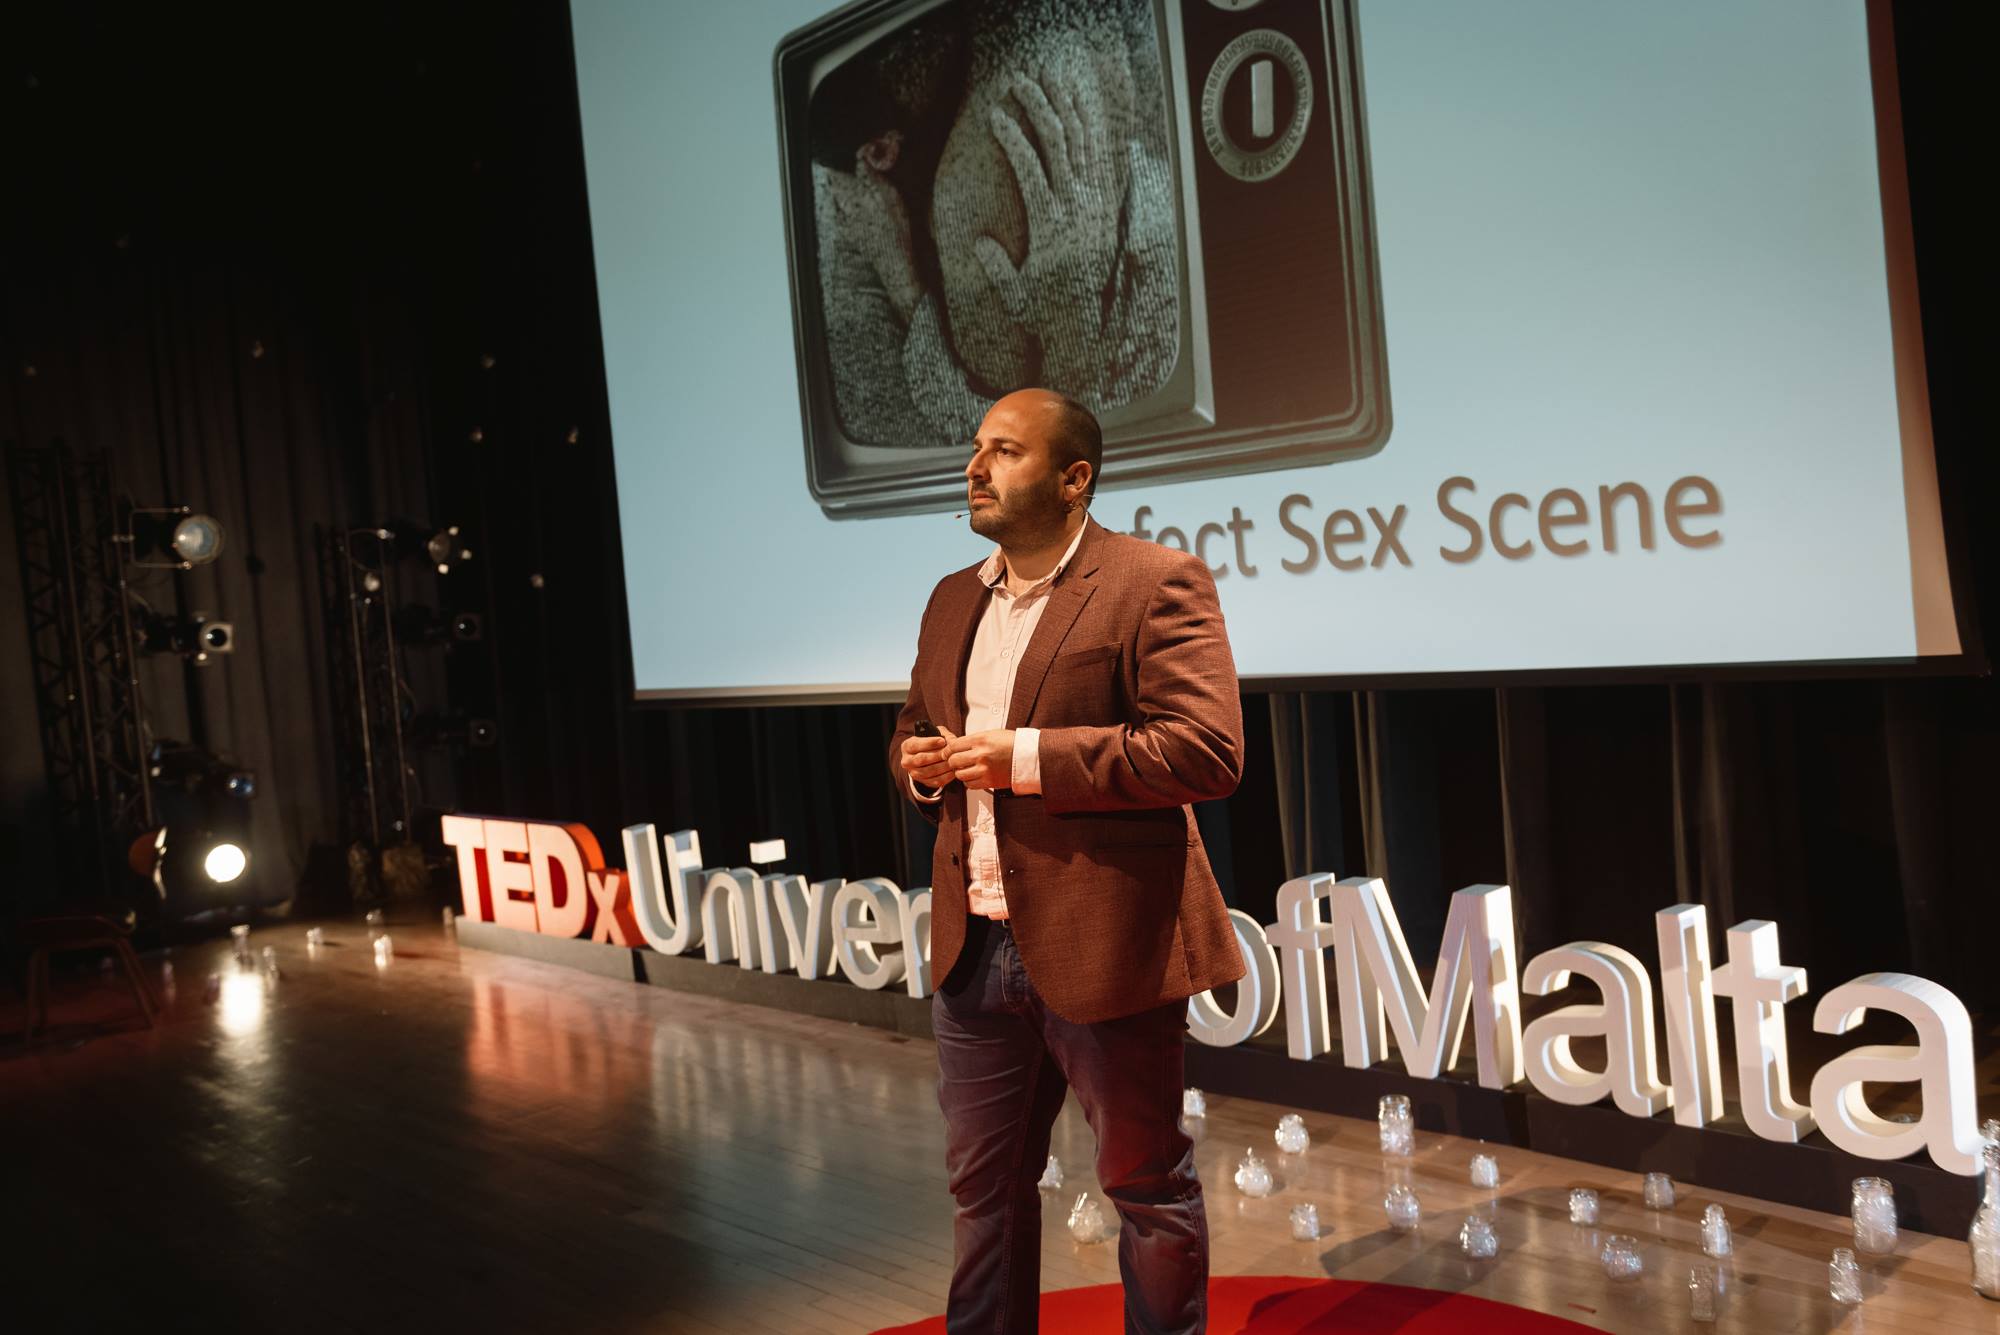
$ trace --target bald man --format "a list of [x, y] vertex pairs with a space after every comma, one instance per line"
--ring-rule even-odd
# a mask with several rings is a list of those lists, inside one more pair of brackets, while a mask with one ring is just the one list
[[1073, 399], [1039, 388], [1006, 395], [984, 415], [966, 469], [971, 529], [998, 545], [981, 563], [943, 578], [924, 613], [911, 685], [889, 753], [892, 770], [920, 811], [939, 826], [933, 862], [933, 1006], [950, 1183], [957, 1205], [947, 1328], [953, 1332], [1035, 1331], [1038, 1315], [1041, 1174], [1065, 1092], [1073, 1090], [1096, 1137], [1098, 1182], [1121, 1216], [1119, 1255], [1129, 1332], [1192, 1332], [1206, 1327], [1207, 1230], [1191, 1142], [1179, 1126], [1187, 997], [1241, 978], [1245, 969], [1188, 803], [1229, 795], [1241, 777], [1242, 739], [1237, 681], [1211, 574], [1198, 558], [1101, 529], [1087, 515], [1103, 449], [1097, 420]]

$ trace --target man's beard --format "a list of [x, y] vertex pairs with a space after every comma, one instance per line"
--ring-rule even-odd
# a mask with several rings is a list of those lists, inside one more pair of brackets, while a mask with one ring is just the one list
[[1055, 537], [1063, 527], [1067, 511], [1061, 500], [1060, 477], [1050, 476], [1046, 485], [1017, 490], [1006, 500], [989, 491], [970, 494], [994, 496], [993, 503], [986, 507], [974, 507], [970, 514], [970, 526], [975, 533], [1001, 545], [1027, 545], [1036, 541]]

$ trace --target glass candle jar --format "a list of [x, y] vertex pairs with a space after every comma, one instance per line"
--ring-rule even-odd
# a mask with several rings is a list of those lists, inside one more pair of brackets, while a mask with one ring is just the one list
[[1984, 1298], [2000, 1300], [2000, 1143], [1988, 1143], [1982, 1147], [1981, 1158], [1983, 1182], [1982, 1202], [1974, 1217], [1968, 1236], [1972, 1267], [1973, 1290]]
[[1586, 1188], [1575, 1188], [1569, 1193], [1569, 1215], [1571, 1224], [1593, 1226], [1598, 1222], [1599, 1208], [1599, 1196], [1594, 1190]]
[[1467, 1216], [1462, 1225], [1459, 1236], [1460, 1246], [1465, 1255], [1474, 1259], [1489, 1259], [1497, 1254], [1497, 1238], [1491, 1223], [1478, 1215]]
[[1675, 1203], [1676, 1195], [1673, 1181], [1668, 1174], [1660, 1172], [1648, 1172], [1644, 1178], [1643, 1197], [1646, 1208], [1657, 1210], [1671, 1209]]
[[1715, 1323], [1717, 1312], [1717, 1269], [1711, 1265], [1698, 1265], [1691, 1268], [1688, 1281], [1691, 1320], [1698, 1323]]
[[1701, 1227], [1701, 1245], [1703, 1253], [1713, 1258], [1729, 1257], [1733, 1248], [1732, 1232], [1722, 1207], [1711, 1203], [1704, 1212]]
[[1643, 1262], [1637, 1238], [1630, 1235], [1612, 1234], [1605, 1240], [1600, 1255], [1600, 1261], [1607, 1277], [1619, 1281], [1633, 1280], [1639, 1277], [1643, 1269]]
[[1381, 1151], [1386, 1154], [1409, 1157], [1414, 1151], [1414, 1120], [1409, 1097], [1402, 1095], [1384, 1095], [1378, 1103], [1378, 1122]]
[[1267, 1164], [1251, 1149], [1246, 1149], [1246, 1154], [1236, 1167], [1233, 1179], [1236, 1186], [1244, 1195], [1254, 1198], [1259, 1198], [1269, 1195], [1273, 1188], [1273, 1180]]
[[1385, 1214], [1391, 1226], [1399, 1232], [1406, 1232], [1418, 1226], [1421, 1215], [1420, 1202], [1415, 1192], [1407, 1186], [1397, 1184], [1389, 1190], [1384, 1199]]
[[1102, 1211], [1096, 1200], [1088, 1193], [1083, 1193], [1077, 1199], [1068, 1217], [1067, 1226], [1073, 1238], [1080, 1243], [1093, 1244], [1104, 1240], [1109, 1231]]
[[1835, 1302], [1845, 1305], [1853, 1305], [1862, 1302], [1859, 1268], [1853, 1251], [1846, 1248], [1836, 1248], [1829, 1265], [1829, 1295]]
[[1497, 1188], [1499, 1177], [1497, 1162], [1493, 1156], [1482, 1153], [1473, 1156], [1470, 1169], [1470, 1180], [1472, 1185], [1479, 1188], [1489, 1190]]
[[1898, 1227], [1892, 1186], [1887, 1180], [1877, 1177], [1862, 1177], [1854, 1180], [1852, 1190], [1852, 1216], [1855, 1251], [1868, 1254], [1884, 1254], [1893, 1251], [1898, 1238]]

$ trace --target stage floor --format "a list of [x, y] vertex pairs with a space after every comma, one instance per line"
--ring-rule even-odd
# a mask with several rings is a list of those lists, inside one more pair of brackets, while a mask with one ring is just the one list
[[[391, 918], [395, 959], [379, 970], [360, 922], [325, 922], [326, 946], [309, 953], [302, 922], [256, 929], [252, 945], [275, 947], [283, 977], [273, 986], [234, 970], [226, 940], [173, 953], [176, 992], [157, 1029], [144, 1029], [111, 975], [57, 979], [53, 1033], [24, 1050], [19, 999], [0, 1012], [0, 1142], [8, 1145], [5, 1307], [13, 1330], [203, 1329], [863, 1333], [941, 1311], [952, 1252], [931, 1044], [889, 1032], [713, 1000], [458, 946], [428, 915], [415, 924]], [[1395, 1174], [1378, 1153], [1373, 1123], [1307, 1113], [1313, 1144], [1303, 1156], [1279, 1156], [1271, 1136], [1282, 1107], [1212, 1095], [1197, 1154], [1208, 1194], [1214, 1273], [1378, 1281], [1483, 1296], [1609, 1331], [1684, 1330], [1703, 1207], [1720, 1201], [1736, 1234], [1719, 1331], [2000, 1332], [2000, 1307], [1971, 1294], [1965, 1241], [1906, 1232], [1893, 1256], [1862, 1259], [1865, 1305], [1841, 1310], [1826, 1297], [1827, 1256], [1850, 1239], [1845, 1218], [1685, 1186], [1671, 1211], [1645, 1210], [1638, 1176], [1501, 1146], [1498, 1196], [1469, 1186], [1470, 1142], [1422, 1132], [1406, 1177], [1423, 1201], [1424, 1224], [1410, 1236], [1387, 1229], [1380, 1200]], [[1090, 1132], [1072, 1102], [1054, 1134], [1069, 1185], [1044, 1197], [1044, 1289], [1116, 1282], [1116, 1245], [1077, 1245], [1063, 1227], [1070, 1202], [1094, 1186]], [[1601, 1192], [1599, 1235], [1630, 1232], [1642, 1241], [1645, 1276], [1622, 1286], [1602, 1276], [1589, 1232], [1568, 1223], [1570, 1187]], [[1456, 1246], [1459, 1223], [1488, 1199], [1502, 1250], [1493, 1262], [1468, 1262]], [[1270, 1198], [1247, 1200], [1230, 1182], [1244, 1147], [1254, 1145], [1279, 1181]], [[1317, 1206], [1326, 1237], [1292, 1241], [1287, 1211], [1303, 1201]]]

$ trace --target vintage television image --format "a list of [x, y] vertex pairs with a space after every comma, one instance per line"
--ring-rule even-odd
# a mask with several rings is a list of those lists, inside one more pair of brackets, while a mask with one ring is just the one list
[[1368, 173], [1358, 33], [1346, 0], [862, 0], [785, 36], [775, 54], [781, 169], [809, 490], [835, 518], [943, 511], [963, 506], [966, 451], [984, 410], [999, 394], [1028, 385], [1050, 385], [1092, 406], [1106, 427], [1106, 487], [1328, 463], [1378, 450], [1390, 434], [1390, 411]]

